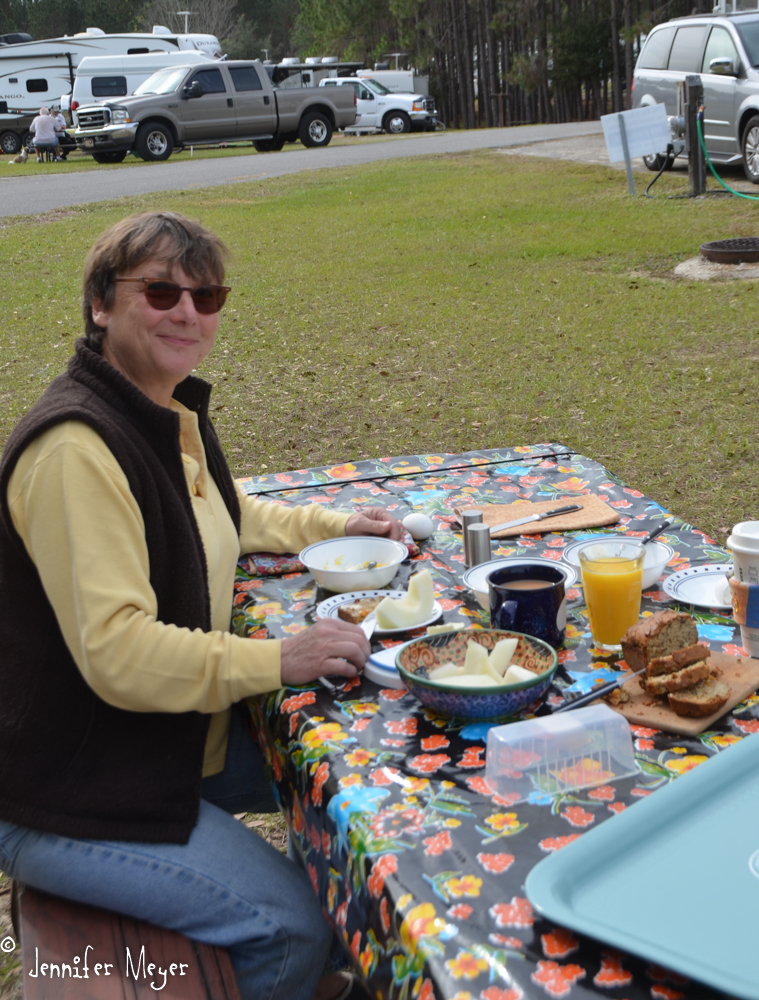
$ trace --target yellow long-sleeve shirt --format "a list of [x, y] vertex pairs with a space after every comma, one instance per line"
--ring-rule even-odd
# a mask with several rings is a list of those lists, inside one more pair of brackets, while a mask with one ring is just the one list
[[58, 424], [34, 440], [21, 456], [9, 482], [8, 499], [13, 523], [38, 571], [69, 650], [87, 683], [105, 702], [126, 710], [213, 713], [205, 753], [204, 776], [223, 770], [231, 705], [244, 697], [280, 688], [280, 640], [246, 640], [229, 633], [235, 566], [240, 554], [254, 551], [297, 552], [307, 544], [343, 534], [350, 514], [335, 513], [316, 504], [292, 508], [241, 496], [241, 530], [239, 538], [218, 489], [208, 472], [196, 414], [172, 400], [180, 419], [180, 443], [188, 488], [206, 556], [213, 631], [192, 630], [157, 621], [157, 600], [149, 579], [149, 559], [142, 516], [125, 476], [109, 449], [93, 429], [78, 420]]

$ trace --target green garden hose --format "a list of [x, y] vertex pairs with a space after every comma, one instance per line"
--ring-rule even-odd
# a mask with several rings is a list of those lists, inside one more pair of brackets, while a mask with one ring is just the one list
[[704, 154], [707, 163], [712, 173], [721, 186], [733, 195], [740, 198], [759, 201], [759, 197], [749, 195], [736, 191], [725, 183], [716, 172], [707, 152], [704, 140], [702, 126], [703, 111], [699, 111], [697, 118], [697, 127], [700, 144]]

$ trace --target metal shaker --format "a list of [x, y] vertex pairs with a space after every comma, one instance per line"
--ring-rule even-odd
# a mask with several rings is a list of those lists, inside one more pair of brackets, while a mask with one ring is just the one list
[[469, 558], [469, 541], [468, 532], [471, 525], [483, 522], [483, 516], [481, 511], [477, 510], [465, 510], [462, 511], [460, 518], [462, 525], [462, 531], [464, 550], [464, 564], [468, 569], [472, 564]]
[[487, 524], [481, 523], [476, 523], [469, 526], [468, 531], [468, 535], [469, 545], [468, 550], [470, 567], [492, 560], [492, 554], [490, 528]]

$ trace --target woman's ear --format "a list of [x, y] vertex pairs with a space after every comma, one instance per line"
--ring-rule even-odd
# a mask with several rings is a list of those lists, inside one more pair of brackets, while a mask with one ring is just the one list
[[109, 312], [105, 308], [102, 300], [97, 298], [93, 298], [91, 304], [91, 310], [92, 318], [95, 324], [103, 329], [107, 329], [109, 316]]

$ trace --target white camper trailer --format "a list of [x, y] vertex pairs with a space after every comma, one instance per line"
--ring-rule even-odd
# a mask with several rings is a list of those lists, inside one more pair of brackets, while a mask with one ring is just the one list
[[59, 105], [63, 95], [71, 95], [79, 62], [86, 57], [125, 55], [146, 55], [152, 52], [204, 52], [212, 58], [221, 58], [222, 54], [219, 41], [215, 36], [202, 34], [177, 34], [164, 27], [155, 26], [152, 33], [106, 34], [98, 28], [88, 28], [86, 32], [70, 36], [39, 41], [30, 41], [0, 46], [0, 100], [5, 102], [9, 111], [31, 113], [38, 110], [41, 105]]
[[80, 105], [96, 103], [116, 97], [121, 97], [133, 94], [136, 87], [158, 70], [168, 67], [174, 64], [183, 66], [213, 61], [211, 56], [203, 52], [157, 52], [140, 55], [86, 57], [79, 64], [69, 102], [62, 101], [62, 110], [75, 111]]

